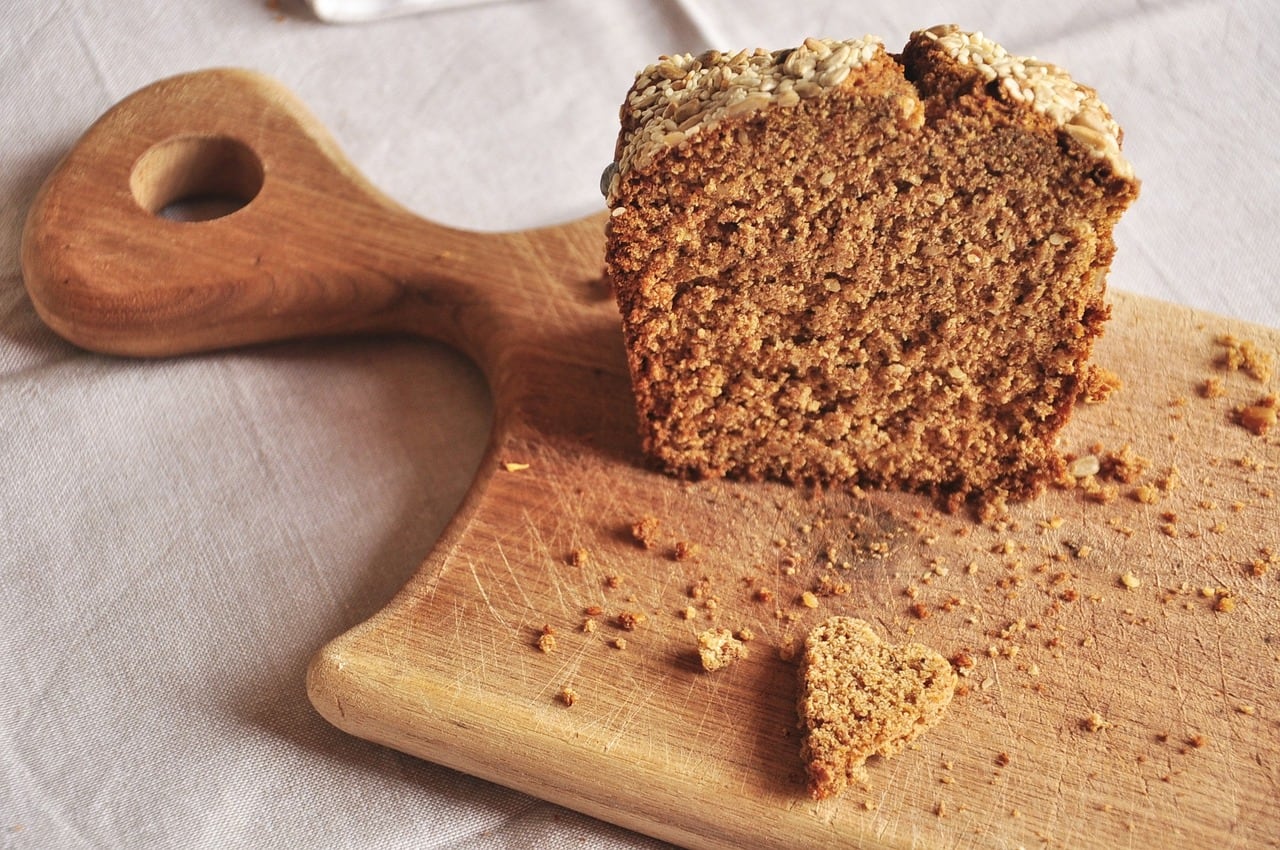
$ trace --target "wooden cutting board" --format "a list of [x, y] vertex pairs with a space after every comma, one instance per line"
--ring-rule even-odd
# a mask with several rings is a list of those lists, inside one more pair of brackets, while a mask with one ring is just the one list
[[[993, 519], [941, 514], [919, 497], [725, 482], [682, 483], [646, 469], [639, 454], [616, 310], [601, 278], [603, 217], [530, 233], [478, 236], [422, 221], [387, 200], [357, 174], [316, 121], [277, 84], [244, 71], [218, 70], [165, 80], [129, 98], [93, 126], [42, 189], [24, 231], [23, 265], [34, 304], [53, 328], [92, 350], [158, 356], [312, 334], [402, 330], [448, 341], [475, 359], [491, 383], [497, 414], [490, 449], [459, 513], [410, 583], [378, 615], [322, 648], [306, 682], [317, 711], [343, 730], [689, 847], [953, 847], [1274, 846], [1280, 837], [1280, 427], [1256, 436], [1236, 415], [1276, 386], [1225, 364], [1224, 333], [1276, 355], [1280, 332], [1121, 294], [1096, 360], [1119, 375], [1124, 387], [1106, 403], [1081, 407], [1063, 438], [1070, 452], [1104, 460], [1096, 485], [1058, 489]], [[927, 642], [961, 667], [963, 687], [942, 724], [897, 758], [870, 763], [870, 784], [819, 804], [806, 797], [796, 729], [794, 648], [811, 624], [835, 612], [865, 617], [888, 639]], [[751, 631], [750, 657], [714, 674], [700, 669], [695, 636], [713, 625]], [[248, 204], [215, 221], [179, 224], [152, 214], [174, 198], [226, 193]]]

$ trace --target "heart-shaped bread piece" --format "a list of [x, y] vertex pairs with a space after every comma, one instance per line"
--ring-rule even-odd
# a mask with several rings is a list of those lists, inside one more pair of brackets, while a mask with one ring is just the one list
[[1052, 64], [1012, 54], [982, 34], [944, 25], [914, 33], [901, 54], [889, 53], [879, 39], [811, 39], [791, 50], [667, 56], [640, 72], [623, 105], [621, 134], [604, 185], [610, 210], [606, 270], [618, 299], [645, 451], [662, 467], [676, 474], [826, 482], [847, 481], [931, 492], [948, 506], [1032, 497], [1065, 469], [1056, 441], [1078, 397], [1100, 384], [1088, 357], [1106, 318], [1105, 281], [1114, 252], [1113, 227], [1140, 187], [1120, 149], [1121, 131], [1095, 92]]
[[837, 795], [851, 781], [866, 781], [864, 762], [873, 755], [889, 758], [941, 720], [955, 690], [957, 677], [950, 663], [936, 651], [917, 643], [894, 645], [884, 642], [867, 622], [853, 617], [837, 616], [822, 622], [808, 633], [801, 662], [798, 710], [803, 735], [802, 756], [808, 772], [810, 793], [817, 800]]

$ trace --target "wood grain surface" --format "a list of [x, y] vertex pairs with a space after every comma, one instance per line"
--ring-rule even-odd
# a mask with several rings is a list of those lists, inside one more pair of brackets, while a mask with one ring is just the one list
[[[293, 96], [259, 76], [227, 69], [166, 80], [135, 95], [102, 118], [50, 178], [27, 219], [22, 262], [34, 303], [51, 326], [85, 347], [128, 354], [171, 354], [301, 335], [396, 330], [443, 339], [474, 358], [492, 385], [497, 415], [489, 453], [460, 511], [414, 578], [379, 614], [321, 649], [306, 682], [317, 711], [346, 731], [689, 847], [955, 847], [1274, 846], [1280, 835], [1280, 500], [1280, 428], [1258, 436], [1240, 425], [1236, 410], [1274, 391], [1276, 382], [1226, 367], [1223, 334], [1280, 352], [1280, 332], [1114, 292], [1115, 312], [1095, 357], [1124, 382], [1108, 402], [1080, 407], [1063, 438], [1065, 450], [1105, 461], [1099, 476], [988, 518], [938, 513], [925, 499], [893, 493], [674, 480], [647, 469], [640, 458], [615, 306], [600, 278], [603, 218], [507, 236], [468, 234], [416, 219], [364, 182]], [[865, 617], [888, 639], [924, 641], [960, 666], [963, 686], [943, 723], [898, 757], [869, 763], [870, 784], [819, 804], [807, 798], [796, 730], [794, 648], [810, 625], [835, 612]], [[753, 632], [750, 657], [714, 674], [700, 669], [695, 636], [712, 625]], [[197, 224], [162, 221], [153, 212], [186, 193], [228, 192], [248, 203], [233, 215]], [[653, 529], [645, 546], [632, 531], [643, 520]], [[1109, 476], [1108, 455], [1131, 459]]]

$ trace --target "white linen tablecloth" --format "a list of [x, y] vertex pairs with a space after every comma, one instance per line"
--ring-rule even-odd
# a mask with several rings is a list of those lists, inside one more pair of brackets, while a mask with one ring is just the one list
[[912, 29], [950, 21], [984, 31], [1011, 49], [1057, 62], [1097, 88], [1127, 131], [1126, 150], [1144, 184], [1142, 197], [1119, 226], [1111, 286], [1274, 326], [1280, 325], [1280, 5], [1270, 2], [1097, 0], [1067, 4], [984, 2], [841, 2], [528, 0], [484, 3], [354, 25], [324, 24], [298, 2], [173, 3], [166, 0], [9, 0], [0, 14], [0, 848], [177, 847], [648, 847], [658, 842], [342, 734], [313, 713], [302, 686], [306, 660], [325, 641], [378, 610], [418, 566], [469, 484], [485, 444], [490, 402], [476, 369], [442, 346], [403, 339], [300, 342], [155, 362], [88, 354], [60, 340], [39, 322], [22, 286], [18, 247], [24, 215], [41, 181], [82, 131], [111, 104], [156, 79], [205, 66], [235, 65], [264, 71], [298, 92], [372, 182], [425, 218], [481, 230], [522, 229], [571, 219], [602, 209], [597, 177], [612, 155], [619, 104], [636, 71], [664, 52], [797, 44], [804, 36], [880, 34], [895, 49]]

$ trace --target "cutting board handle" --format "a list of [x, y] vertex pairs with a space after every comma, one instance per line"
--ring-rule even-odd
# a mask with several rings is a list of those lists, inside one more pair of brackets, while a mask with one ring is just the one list
[[[555, 291], [531, 292], [527, 281], [547, 278], [522, 274], [536, 251], [527, 235], [483, 234], [456, 230], [418, 218], [384, 195], [357, 172], [318, 120], [285, 87], [255, 72], [216, 68], [173, 77], [144, 88], [113, 107], [86, 132], [40, 189], [24, 227], [21, 256], [28, 291], [41, 317], [64, 337], [91, 350], [130, 355], [169, 355], [294, 337], [378, 330], [407, 331], [442, 340], [483, 362], [503, 327], [511, 327], [532, 298], [560, 296]], [[209, 221], [175, 221], [160, 214], [171, 203], [208, 195], [230, 198], [238, 209]]]

